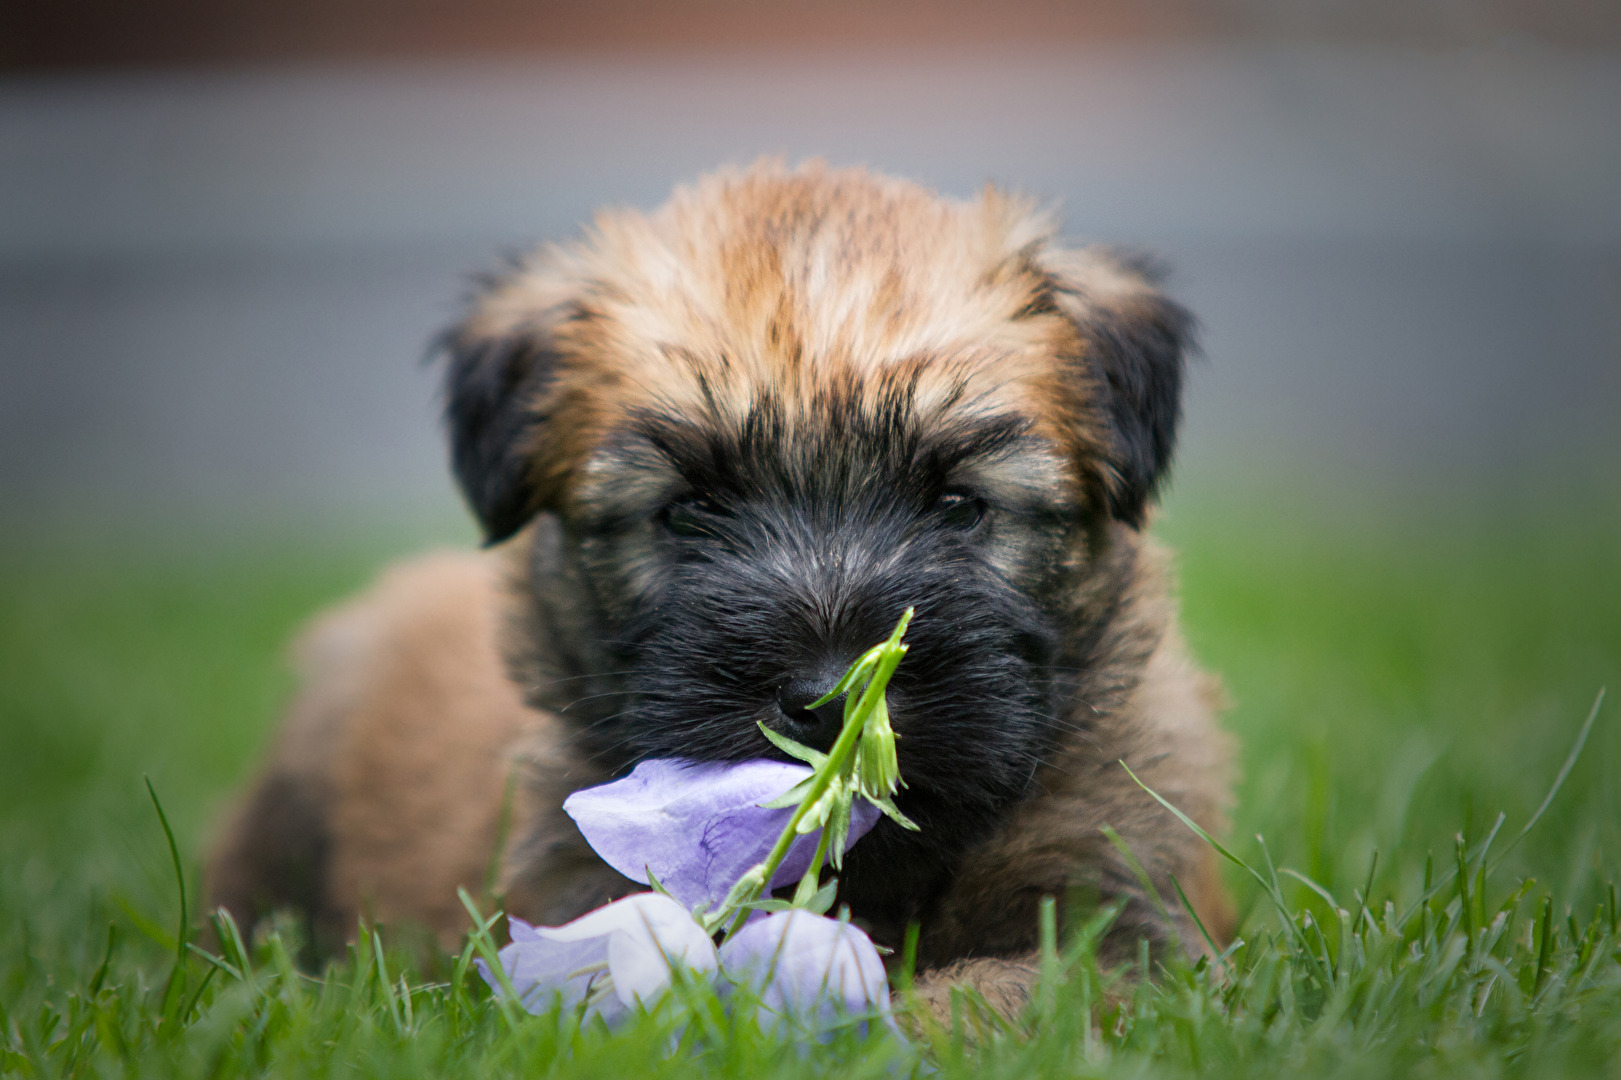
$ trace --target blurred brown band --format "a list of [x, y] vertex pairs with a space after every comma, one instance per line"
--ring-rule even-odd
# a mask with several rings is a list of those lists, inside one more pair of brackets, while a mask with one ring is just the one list
[[1045, 47], [1090, 41], [1194, 39], [1367, 41], [1433, 47], [1496, 45], [1508, 40], [1590, 49], [1621, 48], [1621, 4], [1576, 0], [1485, 0], [1464, 4], [1422, 0], [1371, 0], [1355, 4], [1301, 4], [1294, 0], [902, 0], [565, 0], [8, 0], [0, 4], [0, 72], [395, 59], [518, 57], [560, 52], [731, 49], [805, 50], [1030, 44]]

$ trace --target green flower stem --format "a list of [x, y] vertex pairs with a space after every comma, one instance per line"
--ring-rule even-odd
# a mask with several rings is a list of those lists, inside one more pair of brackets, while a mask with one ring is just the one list
[[[854, 663], [834, 691], [816, 704], [822, 704], [843, 692], [853, 692], [864, 667], [872, 672], [855, 708], [846, 707], [843, 728], [821, 764], [815, 769], [809, 786], [765, 860], [742, 878], [711, 918], [711, 925], [719, 925], [734, 909], [736, 913], [722, 940], [741, 930], [748, 916], [747, 905], [761, 898], [794, 841], [807, 814], [821, 801], [833, 784], [848, 774], [865, 722], [882, 699], [889, 680], [906, 650], [900, 643], [914, 611], [908, 607], [888, 640], [872, 649]], [[823, 822], [823, 831], [809, 874], [818, 874], [827, 853], [832, 813]], [[855, 791], [853, 784], [843, 797], [853, 799]]]
[[[813, 776], [811, 785], [763, 863], [758, 867], [760, 874], [751, 873], [747, 876], [759, 879], [735, 903], [741, 905], [759, 899], [799, 833], [797, 827], [814, 805], [818, 802], [838, 776], [841, 767], [851, 755], [858, 740], [861, 724], [846, 717], [845, 725], [822, 767]], [[742, 928], [749, 911], [745, 908], [738, 911], [724, 937], [728, 938]]]

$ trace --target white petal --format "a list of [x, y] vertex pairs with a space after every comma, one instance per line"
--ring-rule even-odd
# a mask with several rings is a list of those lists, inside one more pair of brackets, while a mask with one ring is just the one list
[[777, 913], [749, 924], [722, 947], [720, 955], [730, 977], [754, 987], [761, 998], [761, 1026], [771, 1027], [784, 1018], [817, 1028], [833, 1025], [843, 1015], [875, 1011], [888, 1015], [888, 986], [881, 960], [867, 935], [857, 927], [803, 911]]
[[615, 933], [609, 936], [607, 955], [615, 993], [624, 1005], [629, 1006], [638, 1001], [645, 1005], [651, 1004], [668, 986], [671, 980], [670, 963], [663, 952], [649, 941], [643, 940], [626, 933]]
[[[576, 974], [581, 970], [601, 963], [606, 959], [607, 942], [600, 938], [560, 943], [529, 938], [508, 945], [499, 952], [501, 964], [521, 1003], [528, 1011], [539, 1014], [550, 1008], [555, 997], [560, 996], [564, 1007], [573, 1007], [585, 997], [593, 978], [591, 974]], [[480, 962], [480, 969], [494, 990], [501, 994], [504, 990]]]
[[603, 938], [616, 931], [635, 931], [650, 930], [655, 933], [671, 932], [678, 933], [687, 926], [697, 927], [691, 914], [678, 903], [667, 897], [651, 892], [633, 894], [595, 910], [561, 927], [538, 927], [533, 930], [537, 939], [555, 942], [567, 942], [593, 938]]
[[[669, 983], [671, 962], [699, 972], [714, 972], [719, 964], [711, 939], [680, 904], [659, 894], [641, 893], [619, 900], [561, 927], [532, 927], [517, 918], [509, 921], [514, 941], [499, 952], [502, 965], [526, 1009], [543, 1013], [559, 994], [566, 1008], [582, 1002], [602, 972], [581, 970], [606, 964], [615, 988], [614, 1000], [602, 999], [596, 1007], [610, 1023], [636, 1000], [650, 1004]], [[486, 979], [500, 992], [498, 982], [480, 965]]]

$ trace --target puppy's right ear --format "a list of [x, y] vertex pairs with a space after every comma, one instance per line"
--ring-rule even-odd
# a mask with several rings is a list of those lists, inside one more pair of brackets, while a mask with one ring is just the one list
[[558, 368], [559, 357], [544, 329], [529, 323], [494, 333], [482, 327], [477, 314], [443, 334], [438, 347], [447, 360], [444, 385], [444, 413], [455, 474], [465, 498], [483, 527], [487, 546], [509, 538], [531, 520], [543, 506], [538, 459], [542, 434], [547, 420], [547, 392]]
[[1150, 260], [1125, 258], [1096, 247], [1050, 251], [1043, 258], [1051, 290], [1045, 299], [1070, 320], [1083, 344], [1083, 354], [1105, 432], [1100, 463], [1102, 484], [1111, 516], [1139, 529], [1168, 472], [1181, 415], [1185, 355], [1194, 348], [1194, 320], [1190, 313], [1158, 290], [1162, 273]]

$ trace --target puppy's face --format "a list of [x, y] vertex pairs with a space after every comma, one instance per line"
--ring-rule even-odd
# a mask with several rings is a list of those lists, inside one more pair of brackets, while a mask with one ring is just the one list
[[841, 703], [810, 709], [858, 654], [885, 637], [905, 607], [916, 606], [910, 653], [892, 683], [891, 706], [906, 778], [920, 797], [949, 788], [962, 810], [990, 810], [1023, 792], [1051, 732], [1048, 674], [1058, 637], [1055, 615], [1041, 605], [1059, 576], [1074, 509], [1055, 457], [1015, 414], [932, 416], [916, 410], [907, 385], [871, 390], [855, 381], [795, 406], [765, 391], [737, 417], [646, 413], [634, 418], [591, 463], [602, 479], [582, 485], [567, 523], [594, 594], [611, 598], [608, 620], [627, 695], [590, 730], [599, 748], [618, 747], [621, 758], [660, 757], [742, 760], [772, 753], [758, 723], [825, 750], [839, 731]]
[[1095, 254], [1051, 250], [1044, 221], [995, 194], [960, 205], [867, 174], [755, 169], [682, 191], [659, 215], [605, 217], [588, 243], [550, 252], [491, 287], [452, 338], [448, 404], [458, 475], [493, 541], [535, 519], [527, 650], [535, 700], [576, 720], [585, 749], [620, 769], [647, 757], [736, 760], [778, 755], [758, 725], [825, 747], [839, 729], [839, 704], [810, 709], [858, 654], [886, 636], [905, 607], [916, 607], [908, 655], [890, 686], [907, 810], [924, 828], [910, 837], [883, 825], [846, 876], [859, 882], [863, 860], [902, 876], [933, 873], [1031, 788], [1038, 768], [1076, 722], [1071, 709], [1121, 586], [1120, 558], [1166, 465], [1176, 418], [1186, 317], [1133, 272]]

